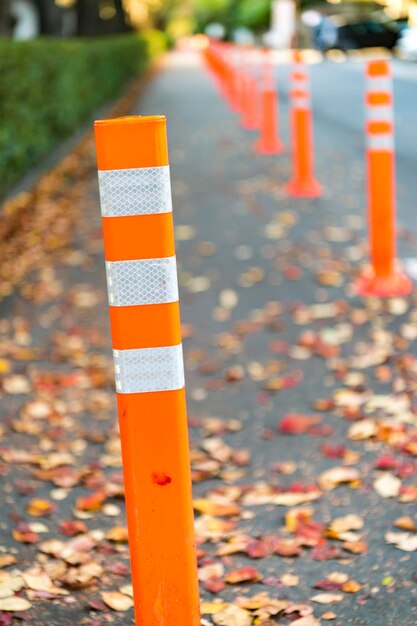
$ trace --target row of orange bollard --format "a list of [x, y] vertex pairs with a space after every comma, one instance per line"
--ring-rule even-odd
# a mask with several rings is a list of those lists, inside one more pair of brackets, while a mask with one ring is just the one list
[[[95, 127], [106, 267], [124, 474], [136, 626], [199, 626], [199, 600], [193, 519], [183, 365], [168, 153], [164, 116], [137, 116], [97, 122]], [[388, 296], [409, 293], [412, 282], [395, 267], [395, 197], [393, 103], [389, 64], [385, 61], [372, 61], [368, 63], [367, 122], [367, 172], [372, 271], [363, 273], [355, 285], [358, 294]], [[277, 111], [277, 96], [268, 52], [263, 54], [260, 107], [255, 106], [257, 90], [255, 68], [245, 71], [239, 49], [223, 44], [216, 44], [206, 52], [209, 65], [231, 107], [242, 114], [242, 125], [246, 128], [259, 128], [260, 136], [255, 146], [257, 153], [270, 155], [282, 152], [284, 147], [279, 137]], [[286, 192], [295, 197], [320, 197], [323, 191], [314, 176], [309, 77], [297, 53], [290, 89], [293, 176], [286, 186]]]
[[[371, 268], [363, 271], [353, 286], [358, 295], [385, 297], [408, 294], [412, 288], [411, 280], [398, 269], [395, 250], [395, 168], [392, 85], [389, 61], [382, 60], [367, 62], [368, 87], [366, 97], [367, 120], [366, 127], [366, 160], [369, 238]], [[254, 77], [254, 50], [236, 51], [236, 46], [219, 42], [211, 42], [206, 52], [206, 58], [218, 82], [223, 93], [230, 93], [227, 84], [233, 84], [234, 93], [233, 101], [241, 104], [232, 108], [242, 114], [241, 125], [248, 129], [260, 129], [260, 137], [255, 146], [256, 152], [269, 155], [278, 154], [284, 149], [278, 130], [278, 95], [275, 85], [269, 51], [262, 52], [262, 68], [260, 80]], [[309, 75], [298, 51], [294, 51], [293, 68], [290, 74], [290, 120], [292, 179], [283, 186], [288, 196], [300, 198], [320, 198], [324, 189], [314, 177], [313, 126]], [[233, 60], [240, 57], [240, 62], [237, 66]], [[243, 67], [242, 55], [247, 60]]]
[[[235, 46], [221, 42], [211, 42], [206, 51], [206, 58], [222, 93], [230, 103], [232, 110], [241, 114], [240, 125], [247, 130], [259, 130], [260, 136], [255, 145], [255, 151], [260, 154], [269, 155], [279, 154], [284, 151], [284, 145], [280, 138], [278, 118], [279, 109], [278, 92], [276, 88], [270, 50], [263, 49], [261, 63], [256, 51], [252, 49], [238, 50]], [[292, 84], [290, 93], [293, 177], [285, 187], [287, 194], [294, 197], [316, 198], [322, 196], [323, 188], [315, 179], [313, 169], [313, 134], [308, 71], [302, 62], [299, 52], [294, 53], [294, 69], [290, 77]]]

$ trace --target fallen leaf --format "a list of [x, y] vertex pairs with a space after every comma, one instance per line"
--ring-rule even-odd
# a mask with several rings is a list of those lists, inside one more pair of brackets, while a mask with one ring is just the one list
[[101, 596], [106, 605], [112, 609], [116, 611], [123, 612], [127, 611], [135, 605], [132, 598], [120, 592], [116, 591], [109, 591], [107, 592], [101, 592]]
[[397, 477], [390, 473], [385, 473], [380, 476], [374, 481], [373, 486], [376, 492], [381, 496], [385, 498], [389, 498], [398, 496], [400, 492], [401, 484], [401, 480], [397, 478]]
[[344, 597], [343, 594], [331, 593], [320, 593], [322, 594], [317, 594], [312, 597], [311, 598], [312, 601], [317, 603], [324, 604], [332, 604], [337, 603], [343, 600]]

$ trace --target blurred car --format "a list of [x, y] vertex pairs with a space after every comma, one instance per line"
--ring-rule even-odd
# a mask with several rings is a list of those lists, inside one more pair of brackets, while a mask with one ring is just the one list
[[392, 49], [396, 46], [399, 35], [398, 31], [383, 23], [369, 20], [365, 21], [350, 23], [339, 23], [333, 18], [325, 17], [317, 27], [315, 33], [315, 41], [317, 46], [322, 52], [326, 52], [332, 49], [338, 49], [344, 51], [363, 48], [374, 47], [381, 47]]
[[397, 50], [398, 56], [406, 60], [411, 60], [409, 61], [417, 60], [417, 27], [408, 28], [403, 30], [397, 42]]

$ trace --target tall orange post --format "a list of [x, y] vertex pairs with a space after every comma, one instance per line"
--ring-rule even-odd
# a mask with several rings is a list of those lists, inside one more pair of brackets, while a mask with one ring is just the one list
[[311, 99], [309, 81], [309, 76], [305, 68], [301, 63], [299, 52], [295, 51], [295, 70], [291, 74], [290, 79], [292, 84], [290, 94], [291, 109], [290, 113], [293, 169], [293, 177], [284, 187], [289, 196], [297, 197], [314, 198], [322, 196], [323, 188], [314, 177], [314, 156]]
[[136, 622], [136, 626], [200, 626], [199, 602], [195, 551], [183, 364], [166, 129], [165, 116], [138, 116], [97, 121], [95, 126], [102, 220], [121, 440]]
[[365, 296], [392, 296], [409, 293], [413, 287], [409, 278], [396, 267], [396, 249], [395, 216], [396, 211], [394, 135], [393, 116], [393, 95], [390, 63], [385, 60], [367, 62], [367, 80], [366, 109], [367, 113], [366, 128], [367, 147], [366, 151], [368, 215], [371, 263], [371, 268], [361, 274], [355, 284], [355, 289], [358, 294]]
[[260, 110], [261, 115], [260, 124], [260, 136], [258, 140], [255, 144], [255, 149], [258, 153], [268, 155], [278, 154], [284, 151], [285, 147], [279, 136], [278, 113], [278, 94], [275, 87], [272, 67], [269, 50], [265, 49], [263, 53], [262, 74], [262, 78]]

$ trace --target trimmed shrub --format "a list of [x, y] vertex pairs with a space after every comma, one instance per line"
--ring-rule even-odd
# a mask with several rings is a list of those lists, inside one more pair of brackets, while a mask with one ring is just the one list
[[166, 48], [166, 37], [157, 30], [148, 33], [110, 36], [91, 39], [40, 39], [22, 42], [0, 40], [0, 197], [6, 193], [7, 189], [61, 141], [79, 127], [98, 107], [116, 96], [127, 81], [145, 70], [150, 60]]

